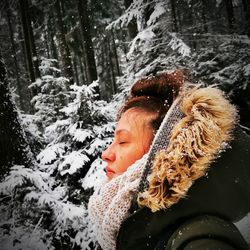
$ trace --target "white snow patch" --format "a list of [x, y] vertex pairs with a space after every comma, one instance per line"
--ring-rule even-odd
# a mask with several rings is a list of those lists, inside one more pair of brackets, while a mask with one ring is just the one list
[[37, 158], [42, 164], [46, 164], [50, 163], [54, 160], [62, 156], [65, 152], [65, 143], [58, 143], [54, 145], [52, 145], [46, 148], [41, 152], [38, 154]]
[[[131, 43], [129, 51], [127, 54], [128, 58], [132, 56], [135, 52], [139, 42], [144, 44], [144, 47], [150, 47], [149, 45], [152, 40], [155, 36], [155, 34], [152, 29], [152, 27], [150, 27], [138, 33], [136, 37], [135, 37]], [[143, 54], [143, 51], [142, 52]]]
[[100, 184], [108, 180], [104, 171], [106, 164], [106, 163], [99, 158], [97, 158], [91, 165], [90, 169], [89, 170], [84, 178], [82, 182], [82, 186], [84, 189], [93, 188], [91, 187], [95, 188], [99, 186], [100, 186]]
[[159, 17], [165, 13], [166, 11], [165, 7], [164, 9], [165, 2], [160, 3], [156, 4], [156, 5], [153, 12], [150, 16], [149, 20], [147, 21], [147, 25], [149, 26], [155, 23]]
[[48, 182], [49, 176], [48, 174], [37, 170], [35, 171], [29, 168], [25, 168], [24, 166], [20, 165], [14, 165], [11, 169], [10, 174], [5, 178], [4, 182], [0, 183], [0, 193], [3, 194], [9, 194], [13, 193], [16, 188], [17, 187], [21, 186], [29, 181], [41, 190], [45, 190], [43, 191], [49, 190], [50, 182]]
[[74, 151], [72, 152], [68, 155], [64, 157], [64, 161], [58, 166], [58, 169], [61, 173], [61, 175], [70, 174], [71, 174], [75, 173], [78, 169], [82, 168], [85, 164], [85, 163], [89, 161], [89, 159], [86, 155], [82, 154], [82, 150], [78, 151]]
[[250, 64], [248, 64], [243, 67], [243, 71], [245, 75], [245, 76], [249, 76], [250, 74]]
[[85, 129], [77, 128], [77, 124], [75, 123], [74, 125], [70, 127], [69, 132], [69, 134], [73, 136], [73, 140], [83, 142], [88, 138], [91, 138], [92, 136], [92, 131], [88, 129]]
[[104, 149], [107, 144], [108, 141], [108, 143], [110, 142], [110, 138], [109, 138], [105, 140], [105, 139], [103, 140], [99, 138], [94, 139], [91, 143], [90, 148], [87, 150], [85, 151], [89, 154], [92, 155], [96, 153], [100, 152]]
[[190, 47], [185, 44], [182, 40], [177, 37], [175, 33], [171, 33], [169, 34], [173, 37], [172, 38], [168, 45], [174, 50], [177, 50], [183, 57], [188, 56], [190, 56], [191, 52], [191, 51]]

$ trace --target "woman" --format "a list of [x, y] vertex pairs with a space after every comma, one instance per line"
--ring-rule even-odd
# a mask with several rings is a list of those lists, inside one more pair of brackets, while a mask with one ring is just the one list
[[200, 88], [187, 84], [181, 71], [177, 71], [171, 74], [163, 73], [156, 76], [145, 77], [136, 82], [131, 89], [131, 94], [125, 103], [120, 112], [113, 142], [102, 154], [103, 160], [107, 162], [106, 174], [109, 181], [95, 191], [89, 202], [89, 214], [94, 226], [97, 240], [102, 249], [191, 249], [249, 249], [247, 244], [232, 222], [238, 221], [250, 211], [250, 170], [247, 166], [250, 159], [248, 152], [250, 141], [249, 137], [240, 130], [233, 132], [237, 115], [235, 109], [224, 97], [220, 90], [213, 88]]

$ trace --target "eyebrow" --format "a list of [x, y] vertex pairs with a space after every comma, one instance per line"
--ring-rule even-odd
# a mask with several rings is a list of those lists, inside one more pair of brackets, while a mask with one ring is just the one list
[[120, 134], [126, 132], [124, 133], [130, 134], [130, 132], [128, 130], [124, 129], [120, 129], [116, 131], [115, 130], [115, 134]]

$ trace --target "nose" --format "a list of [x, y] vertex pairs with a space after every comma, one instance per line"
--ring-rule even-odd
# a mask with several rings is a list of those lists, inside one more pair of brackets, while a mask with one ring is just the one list
[[107, 162], [114, 162], [116, 157], [115, 158], [115, 153], [113, 149], [112, 144], [108, 146], [102, 153], [102, 160], [106, 161]]

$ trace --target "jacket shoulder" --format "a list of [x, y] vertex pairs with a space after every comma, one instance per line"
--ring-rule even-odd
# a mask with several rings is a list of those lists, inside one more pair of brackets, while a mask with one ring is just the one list
[[248, 245], [238, 230], [233, 223], [227, 221], [215, 216], [209, 215], [203, 215], [188, 220], [178, 227], [172, 234], [169, 239], [167, 236], [164, 240], [165, 234], [158, 243], [156, 250], [161, 250], [184, 249], [186, 250], [191, 249], [195, 250], [202, 249], [220, 249], [224, 250], [239, 249], [249, 250], [250, 249]]

